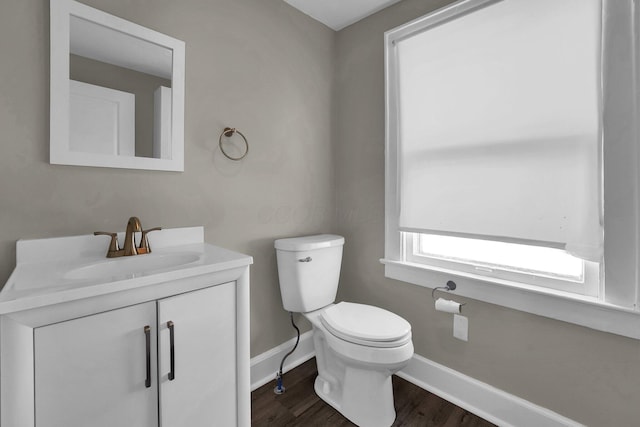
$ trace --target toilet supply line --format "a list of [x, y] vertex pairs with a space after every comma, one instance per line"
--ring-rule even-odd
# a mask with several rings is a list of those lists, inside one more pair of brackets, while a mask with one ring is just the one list
[[283, 358], [280, 364], [279, 370], [276, 374], [276, 386], [274, 389], [274, 394], [281, 394], [285, 392], [285, 388], [283, 385], [282, 377], [283, 375], [283, 366], [286, 359], [288, 357], [295, 351], [299, 343], [300, 337], [300, 331], [294, 321], [293, 316], [293, 312], [289, 312], [292, 326], [294, 327], [297, 333], [296, 341], [294, 346]]

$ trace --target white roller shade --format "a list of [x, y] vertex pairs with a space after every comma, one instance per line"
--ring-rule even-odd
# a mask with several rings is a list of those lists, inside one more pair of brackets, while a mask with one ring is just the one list
[[602, 9], [601, 0], [504, 0], [396, 41], [395, 52], [397, 82], [399, 187], [400, 204], [399, 225], [401, 230], [466, 235], [528, 242], [566, 248], [570, 252], [588, 259], [600, 259], [602, 251], [601, 210], [601, 29]]

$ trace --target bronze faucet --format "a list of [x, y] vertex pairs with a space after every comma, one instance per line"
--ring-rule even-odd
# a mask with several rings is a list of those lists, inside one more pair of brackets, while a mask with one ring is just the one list
[[139, 219], [136, 217], [131, 217], [128, 221], [125, 234], [125, 238], [123, 252], [124, 250], [123, 256], [128, 256], [137, 255], [137, 252], [135, 244], [134, 232], [141, 232], [142, 228]]
[[[146, 254], [152, 252], [148, 241], [147, 234], [152, 231], [161, 230], [161, 227], [156, 227], [146, 230], [142, 229], [140, 221], [137, 217], [131, 217], [128, 221], [125, 235], [124, 248], [120, 249], [116, 233], [96, 231], [93, 235], [107, 235], [111, 237], [109, 248], [107, 254], [108, 258]], [[142, 232], [139, 245], [136, 248], [134, 232]]]

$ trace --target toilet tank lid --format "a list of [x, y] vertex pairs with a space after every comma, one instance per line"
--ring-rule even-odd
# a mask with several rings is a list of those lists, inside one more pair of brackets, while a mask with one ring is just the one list
[[342, 246], [344, 243], [344, 238], [341, 236], [329, 234], [320, 234], [322, 235], [317, 235], [280, 239], [276, 240], [274, 245], [276, 249], [287, 251], [305, 251], [331, 247], [338, 246]]

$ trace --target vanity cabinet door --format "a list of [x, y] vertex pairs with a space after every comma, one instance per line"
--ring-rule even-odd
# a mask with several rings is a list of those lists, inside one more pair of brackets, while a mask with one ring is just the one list
[[[162, 427], [188, 426], [193, 427], [210, 427], [214, 426], [229, 427], [237, 425], [236, 353], [236, 283], [227, 283], [158, 301], [159, 353], [160, 421]], [[173, 329], [173, 353], [171, 349], [171, 329]]]
[[[150, 302], [37, 328], [34, 330], [35, 370], [35, 426], [40, 427], [110, 427], [121, 426], [158, 427], [156, 365], [156, 302]], [[148, 371], [150, 375], [151, 385], [147, 380]], [[145, 326], [150, 327], [145, 334]]]

